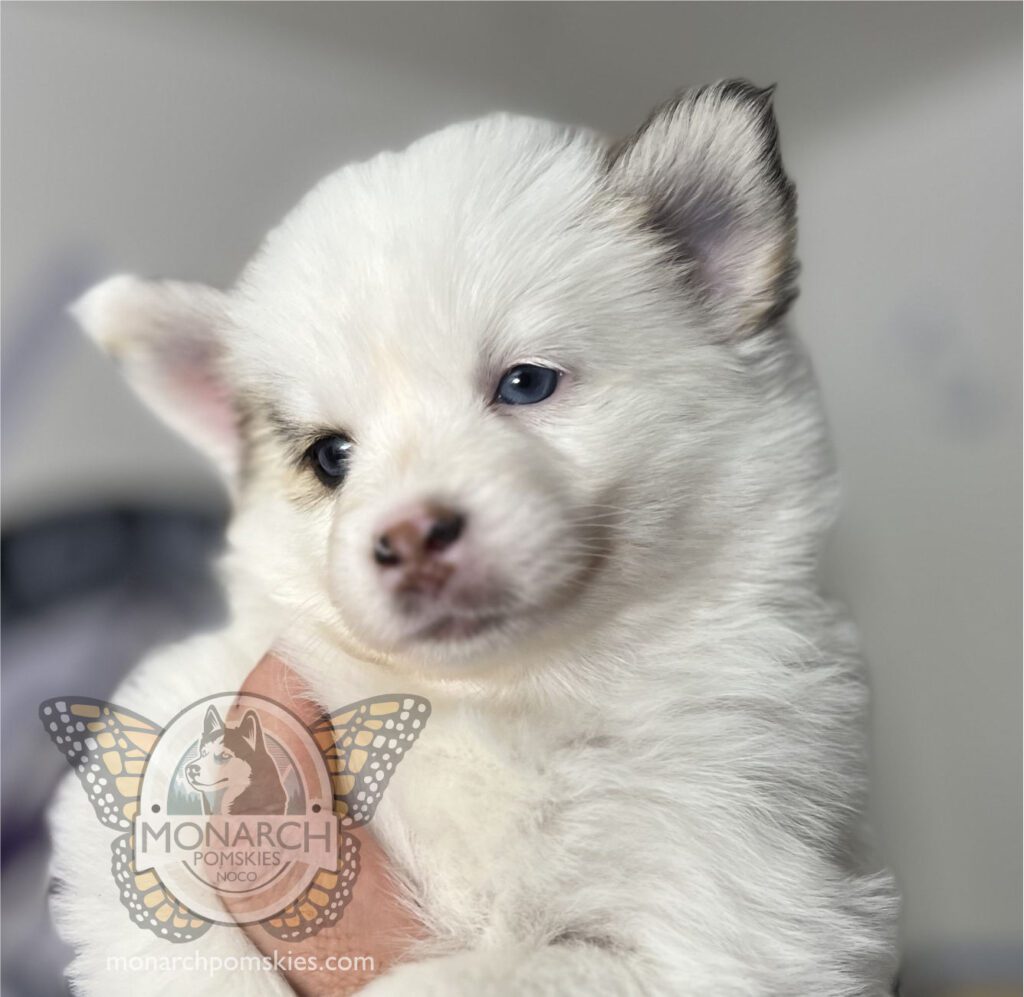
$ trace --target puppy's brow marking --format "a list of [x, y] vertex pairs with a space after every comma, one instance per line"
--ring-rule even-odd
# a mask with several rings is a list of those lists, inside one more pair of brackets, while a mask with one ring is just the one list
[[268, 421], [278, 437], [289, 444], [300, 444], [304, 442], [311, 442], [317, 436], [308, 428], [283, 415], [273, 403], [265, 402], [263, 407]]

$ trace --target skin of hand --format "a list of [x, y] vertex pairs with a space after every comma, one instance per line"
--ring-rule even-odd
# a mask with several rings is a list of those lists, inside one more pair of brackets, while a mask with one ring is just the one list
[[[421, 934], [421, 926], [407, 907], [399, 900], [396, 886], [391, 877], [388, 857], [367, 827], [354, 831], [360, 842], [360, 869], [351, 900], [337, 923], [300, 942], [287, 942], [274, 938], [257, 924], [246, 925], [242, 928], [263, 954], [288, 959], [292, 969], [284, 973], [289, 984], [302, 997], [342, 997], [356, 992], [401, 959], [411, 941]], [[295, 673], [282, 659], [271, 652], [264, 656], [247, 677], [240, 692], [262, 695], [289, 709], [309, 726], [322, 716], [322, 709], [310, 699], [308, 691]], [[348, 971], [323, 969], [328, 956], [364, 957], [364, 961]], [[315, 965], [322, 968], [311, 969], [310, 957], [315, 957]]]

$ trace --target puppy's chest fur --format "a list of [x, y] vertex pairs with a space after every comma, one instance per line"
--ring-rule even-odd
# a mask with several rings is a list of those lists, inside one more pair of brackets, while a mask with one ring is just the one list
[[[584, 813], [606, 785], [610, 793], [616, 781], [614, 738], [596, 721], [570, 709], [508, 707], [492, 701], [482, 703], [449, 701], [420, 688], [406, 690], [430, 697], [433, 707], [429, 722], [413, 749], [404, 757], [383, 798], [372, 827], [393, 858], [438, 942], [468, 943], [493, 929], [524, 933], [558, 931], [561, 921], [549, 890], [559, 882], [573, 841], [573, 828], [589, 823]], [[510, 925], [532, 908], [545, 919], [545, 925]], [[374, 687], [366, 695], [385, 691]]]
[[570, 929], [552, 889], [565, 885], [566, 861], [573, 849], [573, 829], [608, 774], [580, 728], [542, 717], [527, 729], [523, 722], [483, 711], [441, 708], [432, 716], [429, 730], [406, 760], [380, 811], [378, 833], [407, 872], [426, 919], [443, 937], [462, 944], [494, 932], [512, 931], [517, 936], [556, 934]]
[[[521, 736], [511, 725], [477, 711], [440, 708], [433, 714], [428, 730], [404, 763], [382, 816], [412, 840], [416, 854], [424, 860], [428, 876], [442, 884], [483, 897], [493, 890], [495, 875], [503, 857], [515, 848], [515, 841], [534, 830], [543, 798], [550, 792], [552, 763], [544, 747]], [[382, 830], [393, 833], [390, 825]]]

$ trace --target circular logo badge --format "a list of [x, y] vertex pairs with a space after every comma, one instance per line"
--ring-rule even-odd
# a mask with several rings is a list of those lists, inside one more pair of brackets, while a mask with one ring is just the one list
[[304, 724], [285, 708], [268, 699], [250, 694], [224, 693], [196, 702], [173, 719], [159, 736], [145, 765], [134, 827], [135, 868], [140, 875], [150, 870], [187, 909], [214, 923], [244, 924], [262, 921], [283, 911], [304, 892], [320, 870], [334, 870], [338, 860], [338, 821], [333, 811], [333, 785], [323, 754]]
[[39, 716], [49, 736], [75, 772], [101, 824], [118, 833], [111, 842], [113, 875], [123, 903], [135, 924], [173, 943], [193, 942], [215, 923], [231, 925], [257, 923], [275, 939], [303, 939], [339, 920], [351, 898], [359, 867], [359, 839], [352, 832], [370, 821], [398, 764], [423, 730], [431, 704], [420, 695], [388, 694], [364, 699], [319, 717], [308, 727], [282, 705], [258, 695], [227, 692], [192, 703], [164, 728], [131, 709], [107, 701], [79, 696], [51, 698], [40, 703]]

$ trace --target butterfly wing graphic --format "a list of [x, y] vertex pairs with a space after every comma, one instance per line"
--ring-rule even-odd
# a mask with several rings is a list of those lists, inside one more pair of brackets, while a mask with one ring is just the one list
[[296, 900], [276, 916], [260, 922], [265, 930], [272, 935], [283, 940], [293, 941], [312, 935], [326, 925], [336, 923], [351, 899], [353, 887], [359, 871], [359, 841], [352, 835], [339, 830], [337, 863], [334, 870], [321, 869], [314, 877], [311, 883]]
[[138, 873], [135, 865], [132, 826], [137, 812], [142, 776], [149, 755], [162, 729], [134, 712], [104, 701], [82, 697], [73, 699], [49, 699], [40, 705], [39, 716], [50, 737], [77, 774], [100, 821], [109, 828], [123, 832], [112, 843], [112, 869], [123, 903], [136, 922], [161, 936], [177, 942], [190, 941], [208, 930], [210, 922], [195, 916], [170, 894], [153, 871]]
[[101, 822], [110, 829], [129, 832], [137, 812], [142, 774], [151, 750], [161, 732], [161, 728], [135, 713], [101, 700], [79, 698], [46, 700], [40, 705], [39, 716], [51, 739], [61, 751], [78, 776]]
[[112, 844], [112, 871], [121, 895], [122, 902], [136, 923], [159, 936], [176, 943], [192, 941], [206, 932], [211, 926], [211, 922], [195, 915], [170, 893], [153, 870], [137, 873], [135, 862], [134, 837], [131, 832], [117, 837]]
[[326, 759], [333, 786], [334, 808], [343, 829], [363, 826], [370, 821], [398, 763], [420, 734], [430, 714], [430, 703], [422, 697], [391, 695], [367, 699], [335, 712], [312, 727], [311, 731]]
[[282, 913], [261, 923], [269, 933], [284, 940], [296, 940], [310, 935], [339, 919], [350, 899], [359, 867], [359, 841], [343, 829], [361, 827], [370, 821], [398, 763], [420, 734], [430, 714], [430, 703], [422, 697], [390, 695], [364, 700], [335, 712], [310, 728], [326, 760], [333, 787], [334, 810], [339, 819], [338, 860], [334, 871], [320, 870], [304, 893]]

